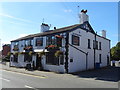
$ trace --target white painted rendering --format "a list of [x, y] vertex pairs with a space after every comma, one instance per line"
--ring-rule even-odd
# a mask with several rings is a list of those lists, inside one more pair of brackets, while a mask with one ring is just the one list
[[[87, 53], [88, 51], [88, 59], [87, 70], [92, 69], [94, 69], [94, 53], [93, 44], [93, 40], [95, 40], [95, 35], [89, 32], [85, 32], [87, 31], [80, 29], [76, 29], [78, 30], [74, 30], [73, 32], [70, 32], [69, 37], [69, 43], [71, 44], [72, 39], [71, 41], [72, 34], [73, 35], [78, 34], [78, 35], [80, 38], [80, 46], [75, 46], [74, 44], [74, 46], [83, 51]], [[83, 53], [70, 46], [69, 47], [69, 72], [74, 72], [86, 70], [86, 55]], [[102, 61], [100, 65], [100, 67], [108, 66], [107, 65], [107, 54], [110, 58], [110, 41], [100, 37], [101, 36], [96, 36], [96, 39], [99, 43], [100, 41], [102, 45], [101, 46], [102, 49], [100, 50], [95, 50], [96, 54], [95, 52], [95, 63], [99, 63], [99, 54], [101, 54], [101, 61]], [[91, 49], [88, 49], [88, 39], [90, 39], [90, 40], [91, 44], [90, 42]], [[70, 58], [73, 58], [73, 62], [70, 62]]]
[[106, 30], [102, 30], [102, 37], [106, 38]]
[[80, 24], [82, 24], [87, 21], [89, 21], [89, 16], [85, 13], [81, 12], [79, 16], [80, 20]]
[[49, 30], [50, 28], [50, 27], [43, 24], [41, 26], [41, 32], [45, 32]]
[[43, 57], [42, 62], [42, 63], [44, 70], [47, 70], [57, 72], [65, 73], [64, 65], [52, 65], [46, 64], [46, 59], [45, 58], [47, 57], [43, 56], [42, 59]]

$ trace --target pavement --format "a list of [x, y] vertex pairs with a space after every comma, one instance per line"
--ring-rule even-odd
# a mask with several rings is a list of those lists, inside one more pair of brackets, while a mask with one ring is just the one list
[[32, 71], [25, 70], [25, 68], [10, 67], [9, 68], [9, 64], [8, 62], [6, 63], [2, 63], [2, 68], [0, 68], [8, 71], [10, 71], [17, 72], [27, 74], [38, 76], [47, 77], [58, 77], [69, 76], [73, 76], [86, 79], [102, 80], [107, 81], [118, 82], [120, 79], [120, 68], [119, 66], [115, 67], [109, 66], [110, 67], [105, 67], [100, 69], [85, 71], [75, 73], [69, 74], [64, 73], [64, 74], [54, 72], [46, 71], [32, 70], [34, 71], [30, 70]]
[[21, 73], [28, 74], [32, 75], [45, 77], [50, 76], [48, 77], [58, 76], [59, 75], [60, 76], [58, 73], [46, 71], [32, 70], [28, 71], [30, 70], [27, 70], [24, 68], [10, 67], [9, 68], [9, 63], [8, 62], [6, 63], [4, 62], [0, 65], [2, 65], [2, 68], [0, 68], [1, 69], [5, 70], [10, 71]]
[[[3, 86], [8, 88], [11, 87], [15, 87], [14, 85], [15, 83], [17, 88], [22, 87], [24, 82], [24, 85], [29, 85], [24, 87], [28, 87], [45, 88], [47, 87], [49, 88], [50, 87], [54, 88], [54, 87], [58, 88], [62, 87], [63, 88], [69, 87], [73, 88], [77, 87], [82, 88], [89, 88], [87, 87], [96, 88], [118, 88], [118, 83], [120, 79], [120, 67], [106, 67], [101, 69], [85, 71], [81, 72], [79, 72], [72, 74], [64, 74], [52, 72], [44, 71], [37, 71], [39, 70], [32, 71], [28, 71], [23, 68], [9, 67], [9, 63], [2, 63], [1, 65], [0, 63], [0, 68], [2, 72], [3, 81]], [[13, 83], [8, 83], [11, 81]]]

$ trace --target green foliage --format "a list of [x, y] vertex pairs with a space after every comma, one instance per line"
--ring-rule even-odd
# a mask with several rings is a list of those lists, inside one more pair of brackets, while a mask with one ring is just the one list
[[3, 59], [2, 57], [2, 61], [9, 62], [10, 62], [10, 55], [5, 56]]
[[42, 52], [38, 52], [39, 57], [41, 57], [45, 55], [45, 52], [43, 50]]
[[57, 52], [56, 50], [55, 56], [58, 57], [61, 55], [63, 55], [63, 52], [59, 50]]
[[116, 46], [111, 48], [111, 60], [118, 60], [116, 61], [120, 60], [120, 42], [118, 42]]

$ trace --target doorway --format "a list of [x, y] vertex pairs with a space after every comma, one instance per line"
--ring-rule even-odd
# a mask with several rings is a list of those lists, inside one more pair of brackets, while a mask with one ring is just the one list
[[36, 56], [36, 69], [39, 70], [42, 68], [41, 57], [39, 57], [38, 53]]

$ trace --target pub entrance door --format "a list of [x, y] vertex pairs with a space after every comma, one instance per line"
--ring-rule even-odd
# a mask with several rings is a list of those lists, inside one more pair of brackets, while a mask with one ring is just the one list
[[38, 53], [36, 56], [36, 69], [41, 70], [42, 68], [41, 57], [39, 57]]

